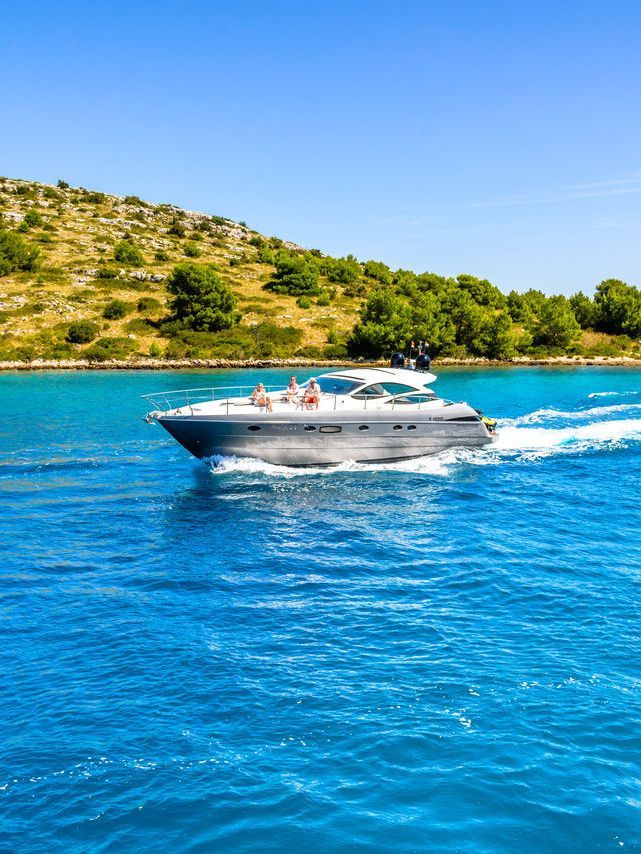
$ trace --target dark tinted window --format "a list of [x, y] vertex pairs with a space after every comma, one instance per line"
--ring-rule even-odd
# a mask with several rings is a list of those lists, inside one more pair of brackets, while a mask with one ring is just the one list
[[[347, 395], [359, 387], [361, 383], [357, 381], [339, 378], [327, 377], [320, 377], [317, 381], [321, 391], [328, 394]], [[306, 382], [305, 387], [308, 386]]]
[[403, 397], [396, 397], [392, 400], [386, 402], [395, 406], [401, 404], [414, 404], [425, 403], [429, 401], [437, 399], [436, 395], [418, 392], [402, 396]]
[[415, 387], [399, 383], [391, 382], [384, 382], [371, 385], [363, 389], [353, 396], [355, 399], [365, 399], [371, 397], [378, 397], [416, 392]]
[[384, 390], [389, 394], [401, 394], [407, 392], [411, 392], [415, 391], [415, 387], [399, 383], [390, 382], [386, 382], [381, 384]]
[[363, 399], [371, 397], [378, 397], [385, 396], [386, 392], [381, 384], [374, 384], [362, 389], [358, 394], [352, 395], [356, 399]]
[[436, 395], [430, 394], [422, 394], [420, 392], [417, 394], [405, 394], [401, 397], [394, 397], [390, 400], [386, 401], [387, 404], [391, 406], [398, 406], [404, 403], [411, 403], [415, 404], [420, 403], [427, 403], [428, 400], [436, 400]]

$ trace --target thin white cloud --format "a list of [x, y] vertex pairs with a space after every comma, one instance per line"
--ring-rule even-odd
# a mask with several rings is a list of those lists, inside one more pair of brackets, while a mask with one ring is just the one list
[[475, 203], [467, 204], [468, 208], [477, 208], [564, 203], [586, 198], [598, 198], [611, 196], [637, 194], [641, 192], [641, 172], [635, 172], [622, 177], [603, 181], [580, 184], [563, 187], [556, 191], [550, 191], [527, 195], [515, 196]]
[[635, 229], [641, 228], [641, 219], [602, 219], [596, 221], [591, 228], [602, 230], [612, 230]]
[[630, 173], [621, 177], [603, 181], [573, 185], [563, 188], [569, 190], [586, 190], [603, 189], [621, 187], [628, 187], [641, 184], [641, 171]]

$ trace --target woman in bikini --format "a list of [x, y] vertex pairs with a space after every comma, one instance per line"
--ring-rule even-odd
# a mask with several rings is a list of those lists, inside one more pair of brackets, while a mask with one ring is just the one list
[[267, 411], [272, 412], [272, 403], [271, 399], [267, 394], [263, 384], [259, 382], [253, 392], [251, 397], [254, 404], [260, 407], [266, 407]]

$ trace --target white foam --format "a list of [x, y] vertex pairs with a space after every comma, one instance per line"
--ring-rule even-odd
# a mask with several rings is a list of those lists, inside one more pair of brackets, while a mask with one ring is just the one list
[[595, 392], [588, 394], [588, 398], [593, 398], [615, 396], [630, 396], [637, 395], [641, 394], [641, 391], [637, 390], [632, 391], [611, 391]]
[[567, 411], [543, 408], [513, 419], [507, 419], [502, 423], [509, 426], [517, 426], [525, 424], [534, 424], [552, 420], [582, 420], [600, 418], [614, 414], [623, 412], [641, 410], [641, 403], [623, 403], [606, 406], [599, 406], [581, 410]]
[[623, 441], [641, 439], [641, 419], [624, 419], [613, 421], [603, 421], [575, 427], [553, 428], [507, 426], [499, 431], [499, 439], [494, 448], [498, 451], [526, 451], [547, 449], [584, 450], [590, 447], [598, 447], [606, 443], [619, 443]]
[[258, 474], [281, 478], [307, 477], [314, 475], [332, 476], [338, 473], [388, 471], [411, 472], [441, 476], [448, 474], [450, 464], [463, 461], [463, 455], [475, 455], [476, 451], [468, 449], [454, 449], [437, 454], [401, 462], [368, 464], [349, 460], [335, 466], [327, 467], [293, 467], [274, 465], [253, 458], [231, 457], [214, 457], [208, 460], [213, 475], [223, 475], [233, 473]]

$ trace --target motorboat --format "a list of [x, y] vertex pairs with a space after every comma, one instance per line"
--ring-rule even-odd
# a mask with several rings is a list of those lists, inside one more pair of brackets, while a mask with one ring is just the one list
[[146, 416], [147, 422], [156, 422], [198, 459], [230, 456], [256, 458], [272, 464], [291, 466], [329, 466], [351, 461], [362, 463], [389, 463], [437, 453], [450, 448], [477, 448], [489, 445], [497, 439], [493, 421], [468, 405], [439, 398], [431, 388], [437, 377], [433, 373], [404, 368], [347, 368], [324, 374], [302, 384], [295, 395], [281, 387], [266, 388], [257, 396], [253, 388], [202, 388], [162, 392], [143, 396], [154, 408]]

